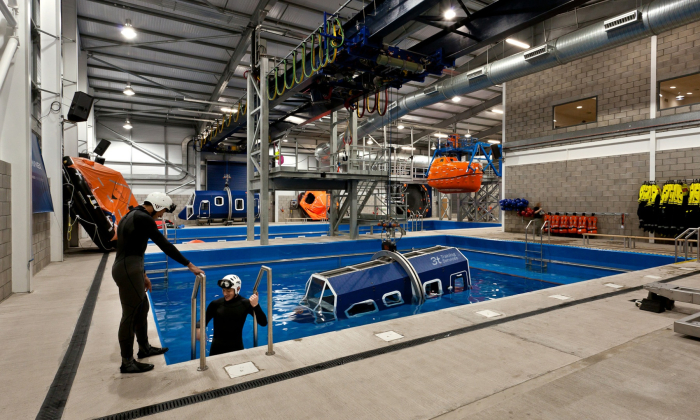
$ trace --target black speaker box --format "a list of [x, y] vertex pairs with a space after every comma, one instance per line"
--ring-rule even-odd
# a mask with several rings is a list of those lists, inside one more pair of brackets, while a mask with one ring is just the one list
[[492, 144], [491, 147], [492, 155], [493, 159], [498, 159], [502, 156], [501, 151], [498, 144]]
[[83, 152], [79, 153], [79, 157], [81, 158], [90, 159], [90, 157], [89, 153], [81, 153]]
[[104, 154], [111, 144], [111, 142], [107, 140], [103, 139], [102, 139], [94, 150], [93, 152], [99, 156], [101, 156]]
[[83, 122], [87, 120], [91, 110], [94, 98], [87, 94], [79, 91], [74, 94], [72, 102], [67, 115], [67, 119], [72, 122]]
[[99, 156], [95, 158], [95, 162], [99, 164], [104, 165], [106, 160], [105, 158]]

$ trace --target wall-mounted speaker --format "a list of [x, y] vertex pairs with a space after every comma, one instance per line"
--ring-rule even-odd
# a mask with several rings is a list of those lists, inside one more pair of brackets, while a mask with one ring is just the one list
[[90, 159], [90, 157], [89, 153], [81, 153], [83, 152], [79, 153], [79, 157], [81, 158]]
[[99, 156], [95, 158], [95, 162], [99, 164], [104, 165], [106, 160], [105, 158]]
[[104, 154], [111, 144], [111, 142], [107, 140], [103, 139], [102, 139], [94, 150], [93, 152], [99, 156], [101, 156]]
[[91, 110], [94, 98], [91, 96], [83, 92], [77, 91], [74, 95], [72, 102], [67, 115], [67, 119], [72, 122], [83, 122], [87, 120]]

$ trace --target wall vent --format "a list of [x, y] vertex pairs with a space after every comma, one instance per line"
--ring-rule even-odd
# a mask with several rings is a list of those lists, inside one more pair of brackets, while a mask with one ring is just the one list
[[541, 56], [549, 53], [550, 51], [549, 45], [546, 44], [539, 47], [530, 50], [525, 52], [524, 55], [524, 59], [526, 60], [530, 60]]
[[438, 87], [436, 84], [425, 89], [423, 92], [426, 95], [430, 95], [438, 92]]
[[614, 30], [618, 28], [635, 22], [639, 20], [642, 14], [636, 10], [629, 12], [604, 21], [604, 27], [606, 31]]
[[478, 69], [471, 72], [467, 73], [467, 79], [470, 80], [483, 76], [487, 75], [486, 74], [485, 66], [483, 66]]

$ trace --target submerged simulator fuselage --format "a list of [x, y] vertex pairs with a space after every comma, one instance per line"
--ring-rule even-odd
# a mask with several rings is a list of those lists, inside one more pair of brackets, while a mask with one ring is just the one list
[[[247, 217], [247, 191], [232, 191], [227, 188], [221, 191], [195, 191], [190, 197], [184, 209], [179, 213], [178, 217], [183, 220], [192, 220], [201, 223], [210, 223], [214, 221], [230, 221], [234, 219], [241, 219], [245, 221]], [[259, 195], [255, 193], [255, 207], [254, 212], [256, 219], [259, 214]]]
[[471, 288], [471, 278], [468, 259], [457, 249], [452, 247], [436, 246], [429, 248], [411, 251], [404, 254], [388, 251], [377, 252], [369, 262], [313, 274], [307, 282], [305, 296], [300, 304], [312, 314], [316, 322], [325, 322], [345, 318], [353, 318], [373, 313], [399, 305], [410, 304], [422, 304], [427, 300], [454, 293], [460, 293]]

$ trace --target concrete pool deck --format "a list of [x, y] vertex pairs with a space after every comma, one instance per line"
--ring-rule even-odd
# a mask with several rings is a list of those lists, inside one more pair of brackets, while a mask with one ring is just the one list
[[[142, 375], [120, 375], [116, 333], [120, 311], [116, 287], [109, 275], [113, 254], [108, 259], [84, 353], [62, 418], [69, 419], [94, 418], [196, 394], [399, 343], [457, 329], [472, 328], [467, 332], [159, 414], [153, 418], [287, 418], [596, 418], [696, 418], [700, 404], [695, 397], [696, 378], [700, 372], [700, 341], [672, 333], [672, 321], [700, 310], [698, 306], [678, 304], [674, 311], [658, 314], [640, 311], [629, 299], [646, 297], [645, 291], [629, 289], [657, 280], [685, 276], [672, 283], [700, 288], [700, 264], [693, 262], [654, 268], [403, 318], [276, 344], [274, 356], [265, 356], [266, 347], [207, 358], [208, 371], [197, 372], [197, 361], [165, 366], [163, 357], [155, 358], [156, 370]], [[35, 418], [61, 360], [100, 259], [100, 254], [69, 255], [64, 263], [51, 264], [37, 276], [34, 294], [14, 295], [0, 305], [0, 340], [3, 351], [0, 418]], [[233, 380], [224, 372], [224, 366], [251, 361], [261, 372]], [[394, 330], [405, 337], [388, 344], [374, 334]], [[274, 240], [276, 244], [336, 240], [324, 237]], [[502, 236], [491, 229], [468, 230], [475, 236]], [[149, 317], [151, 342], [158, 343], [153, 318]], [[476, 313], [488, 309], [502, 315], [488, 319]], [[222, 243], [178, 245], [182, 247], [222, 247]], [[228, 246], [253, 246], [256, 242], [228, 242]], [[625, 286], [618, 292], [604, 284], [610, 282]], [[566, 302], [549, 297], [557, 294], [571, 297]]]

